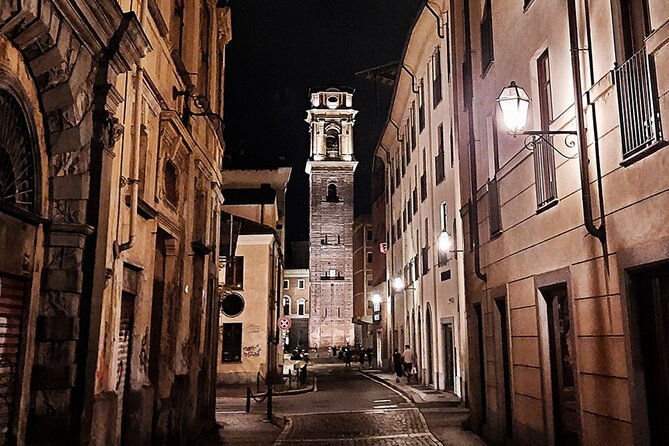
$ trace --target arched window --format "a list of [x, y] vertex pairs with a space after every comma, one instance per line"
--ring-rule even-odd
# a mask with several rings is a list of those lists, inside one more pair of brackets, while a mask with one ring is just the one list
[[339, 199], [337, 195], [337, 187], [334, 183], [330, 183], [327, 188], [327, 194], [326, 201], [331, 202], [335, 202], [339, 201]]
[[305, 315], [306, 309], [306, 300], [304, 299], [299, 299], [297, 303], [298, 310], [297, 312], [299, 316]]
[[339, 133], [336, 128], [331, 128], [326, 131], [325, 137], [326, 139], [326, 146], [328, 157], [335, 157], [339, 155]]
[[0, 90], [0, 200], [22, 209], [32, 212], [36, 212], [36, 177], [35, 172], [36, 164], [31, 135], [25, 116], [19, 104], [11, 94], [4, 90]]
[[290, 315], [291, 298], [288, 296], [284, 296], [283, 301], [283, 315]]

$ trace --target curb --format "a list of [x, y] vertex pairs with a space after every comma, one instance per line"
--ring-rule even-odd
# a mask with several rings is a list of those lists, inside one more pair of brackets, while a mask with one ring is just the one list
[[368, 377], [373, 380], [386, 385], [392, 388], [414, 403], [415, 404], [419, 404], [410, 393], [403, 389], [392, 384], [395, 384], [387, 381], [382, 378], [368, 372], [360, 371], [360, 373]]

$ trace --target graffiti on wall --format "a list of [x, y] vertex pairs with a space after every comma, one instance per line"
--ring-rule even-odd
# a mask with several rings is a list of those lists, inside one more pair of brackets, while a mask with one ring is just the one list
[[257, 343], [256, 345], [243, 347], [243, 356], [248, 357], [259, 357], [260, 355], [261, 349], [260, 347]]

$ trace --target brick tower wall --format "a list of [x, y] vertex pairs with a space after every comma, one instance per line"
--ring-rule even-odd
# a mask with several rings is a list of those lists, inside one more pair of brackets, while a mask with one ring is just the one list
[[[331, 162], [314, 162], [311, 169], [310, 182], [310, 297], [311, 310], [309, 325], [309, 338], [310, 346], [322, 351], [334, 345], [339, 347], [354, 342], [353, 306], [353, 207], [355, 162], [335, 161]], [[328, 185], [332, 183], [336, 184], [339, 201], [335, 202], [326, 201]], [[324, 278], [328, 271], [335, 269], [343, 279]], [[321, 244], [327, 234], [330, 245]], [[335, 243], [339, 234], [339, 245]]]

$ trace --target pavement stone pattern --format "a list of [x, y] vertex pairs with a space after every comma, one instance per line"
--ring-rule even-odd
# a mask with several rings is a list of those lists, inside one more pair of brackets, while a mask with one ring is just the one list
[[419, 411], [415, 408], [403, 410], [393, 410], [316, 414], [291, 416], [290, 420], [277, 440], [276, 445], [310, 444], [317, 445], [372, 445], [376, 446], [397, 445], [442, 445], [430, 432], [425, 421]]

